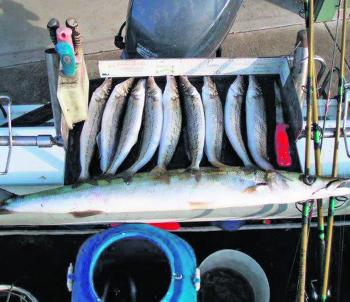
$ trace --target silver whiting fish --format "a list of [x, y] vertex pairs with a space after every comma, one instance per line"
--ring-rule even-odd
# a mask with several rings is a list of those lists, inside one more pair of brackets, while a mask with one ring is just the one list
[[146, 96], [144, 111], [144, 130], [142, 138], [142, 143], [140, 153], [138, 158], [134, 164], [129, 168], [125, 171], [119, 175], [127, 181], [129, 181], [134, 174], [148, 163], [151, 159], [155, 153], [159, 145], [161, 136], [163, 120], [162, 95], [162, 92], [152, 76], [147, 79]]
[[256, 77], [250, 75], [248, 89], [246, 97], [246, 123], [247, 129], [248, 147], [251, 154], [255, 162], [261, 169], [266, 170], [274, 170], [274, 167], [270, 164], [268, 160], [267, 149], [267, 131], [266, 110], [261, 88], [257, 81]]
[[208, 159], [211, 164], [215, 167], [221, 168], [226, 166], [220, 162], [222, 150], [223, 132], [223, 109], [217, 89], [215, 83], [209, 76], [204, 76], [204, 84], [202, 88], [202, 99], [204, 108], [205, 120], [205, 140], [204, 149]]
[[163, 108], [163, 121], [161, 137], [158, 156], [157, 165], [152, 172], [154, 174], [161, 174], [165, 172], [167, 166], [170, 162], [173, 156], [177, 146], [179, 139], [181, 131], [182, 121], [182, 114], [179, 95], [177, 85], [174, 76], [166, 76], [167, 82], [163, 94], [162, 98]]
[[242, 75], [238, 75], [234, 82], [230, 86], [227, 94], [224, 113], [225, 129], [226, 134], [234, 150], [242, 161], [245, 167], [253, 167], [254, 165], [250, 159], [246, 148], [244, 142], [242, 135], [241, 126], [242, 108], [244, 100], [244, 79]]
[[107, 175], [114, 175], [129, 153], [137, 141], [141, 126], [144, 106], [145, 100], [145, 93], [146, 79], [140, 79], [132, 90], [130, 96], [128, 100], [126, 111], [123, 121], [122, 129], [116, 152], [112, 161], [111, 165], [106, 172]]
[[112, 82], [112, 78], [106, 78], [102, 84], [93, 92], [89, 105], [88, 110], [88, 117], [84, 123], [82, 131], [80, 137], [80, 159], [81, 171], [79, 179], [80, 181], [85, 180], [89, 178], [89, 167], [94, 151], [96, 143], [96, 139], [97, 135], [100, 130], [103, 113], [108, 96], [111, 89]]
[[134, 79], [130, 78], [116, 85], [113, 90], [106, 104], [105, 109], [103, 115], [101, 126], [101, 131], [98, 138], [98, 142], [100, 154], [100, 167], [103, 173], [105, 173], [110, 165], [116, 150], [117, 143], [118, 137], [120, 133], [122, 114], [124, 111], [127, 99], [127, 95], [129, 94]]
[[199, 166], [203, 156], [205, 136], [205, 119], [203, 105], [200, 94], [194, 86], [190, 82], [186, 76], [180, 76], [181, 89], [183, 93], [184, 99], [184, 104], [186, 119], [186, 125], [185, 134], [187, 137], [188, 152], [191, 162], [189, 169], [193, 171], [199, 171]]

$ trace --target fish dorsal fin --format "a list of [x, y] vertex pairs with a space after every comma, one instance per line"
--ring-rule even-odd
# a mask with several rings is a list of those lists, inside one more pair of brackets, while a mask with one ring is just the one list
[[101, 132], [99, 132], [96, 137], [96, 143], [98, 148], [99, 154], [100, 159], [101, 157], [102, 150], [101, 141]]

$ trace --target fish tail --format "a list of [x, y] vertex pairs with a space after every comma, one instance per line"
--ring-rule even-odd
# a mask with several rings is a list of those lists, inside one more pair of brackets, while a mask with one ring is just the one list
[[107, 172], [108, 166], [103, 164], [102, 163], [101, 161], [100, 168], [102, 173], [101, 174], [103, 175]]
[[109, 176], [115, 175], [117, 171], [121, 164], [121, 161], [117, 162], [118, 158], [116, 161], [113, 160], [111, 165], [109, 167], [104, 174], [107, 175], [111, 175]]
[[13, 213], [13, 211], [8, 209], [8, 207], [9, 201], [8, 203], [9, 198], [14, 197], [13, 193], [12, 195], [11, 193], [9, 197], [4, 197], [4, 199], [2, 200], [0, 200], [0, 215], [4, 215]]
[[134, 175], [136, 173], [130, 170], [127, 170], [122, 172], [118, 174], [117, 173], [117, 177], [119, 177], [123, 179], [125, 183], [129, 184], [130, 182], [131, 184], [132, 178]]
[[89, 178], [90, 177], [88, 172], [82, 171], [81, 172], [81, 173], [78, 179], [79, 182], [82, 182], [88, 180]]
[[167, 183], [171, 182], [170, 181], [170, 177], [168, 171], [165, 166], [156, 166], [155, 168], [151, 170], [151, 176], [152, 176], [158, 179]]
[[13, 213], [13, 211], [6, 209], [6, 207], [1, 205], [0, 203], [0, 215], [5, 215]]
[[0, 200], [0, 215], [3, 214], [7, 214], [8, 212], [8, 210], [6, 208], [6, 202], [4, 200]]
[[275, 170], [271, 163], [270, 163], [265, 159], [263, 159], [258, 162], [257, 163], [259, 167], [260, 165], [260, 168], [266, 171], [273, 171]]
[[107, 169], [107, 170], [103, 175], [107, 176], [108, 177], [112, 177], [116, 174], [114, 172], [109, 169]]
[[210, 161], [211, 165], [215, 167], [216, 168], [220, 168], [224, 169], [229, 167], [229, 166], [224, 164], [217, 160], [212, 160], [214, 161]]
[[256, 169], [256, 165], [252, 163], [249, 159], [247, 159], [243, 161], [244, 163], [244, 167], [248, 168], [249, 169]]
[[160, 165], [156, 166], [156, 167], [152, 169], [150, 173], [154, 176], [159, 176], [163, 175], [167, 173], [167, 170], [165, 166], [161, 166]]
[[201, 171], [199, 167], [192, 167], [192, 166], [188, 168], [187, 167], [186, 172], [187, 172], [195, 176], [196, 181], [200, 181], [201, 177]]
[[102, 173], [100, 174], [104, 175], [108, 170], [108, 169], [111, 165], [111, 160], [110, 160], [108, 155], [106, 154], [102, 155], [101, 154], [100, 164], [100, 168]]

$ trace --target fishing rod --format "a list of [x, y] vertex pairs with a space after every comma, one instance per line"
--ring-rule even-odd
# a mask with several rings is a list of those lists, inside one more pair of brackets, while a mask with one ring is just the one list
[[[336, 131], [334, 147], [333, 156], [332, 176], [335, 177], [338, 175], [338, 152], [340, 133], [340, 128], [342, 112], [342, 106], [344, 99], [345, 75], [345, 66], [346, 44], [347, 16], [346, 12], [347, 4], [347, 0], [343, 0], [343, 9], [342, 32], [341, 50], [340, 69], [340, 77], [338, 89], [338, 104], [337, 108]], [[328, 286], [332, 244], [333, 234], [334, 215], [335, 205], [336, 199], [332, 196], [329, 201], [328, 214], [327, 224], [326, 239], [326, 250], [324, 266], [324, 272], [321, 295], [321, 301], [326, 301], [327, 297]]]
[[308, 242], [309, 238], [310, 218], [310, 214], [312, 206], [312, 202], [308, 201], [303, 203], [302, 216], [301, 242], [300, 247], [300, 251], [299, 274], [298, 282], [297, 297], [297, 302], [304, 302], [305, 298], [305, 290], [306, 278], [307, 262]]
[[[310, 173], [310, 152], [311, 138], [312, 116], [312, 92], [314, 84], [313, 77], [314, 73], [313, 54], [312, 50], [313, 44], [312, 40], [314, 36], [313, 33], [314, 28], [313, 24], [314, 20], [314, 0], [305, 0], [304, 2], [306, 25], [308, 36], [309, 53], [308, 60], [307, 94], [306, 98], [307, 102], [307, 119], [306, 132], [305, 155], [305, 180], [307, 180]], [[310, 213], [311, 203], [308, 201], [303, 203], [302, 218], [302, 225], [301, 238], [300, 251], [299, 272], [299, 276], [297, 294], [297, 302], [304, 302], [305, 298], [306, 268], [307, 270], [307, 256], [309, 235]]]
[[[311, 22], [309, 22], [310, 26], [309, 35], [309, 44], [310, 42], [309, 50], [311, 58], [312, 70], [312, 79], [313, 87], [311, 88], [312, 98], [312, 128], [314, 144], [315, 168], [315, 172], [316, 176], [321, 176], [322, 172], [321, 157], [321, 153], [322, 133], [319, 124], [318, 99], [318, 86], [315, 67], [315, 55], [314, 22], [315, 19], [314, 14], [314, 4], [312, 4], [312, 9], [310, 6], [310, 16]], [[324, 216], [323, 203], [322, 199], [317, 199], [317, 214], [319, 250], [319, 274], [321, 281], [323, 274], [323, 267], [325, 251], [325, 237]], [[312, 20], [311, 18], [312, 13]]]
[[[321, 176], [322, 172], [321, 163], [321, 143], [322, 133], [318, 123], [318, 101], [317, 88], [315, 66], [313, 66], [313, 78], [312, 101], [312, 118], [313, 122], [312, 126], [313, 134], [314, 145], [315, 165], [315, 171], [316, 176]], [[318, 232], [318, 236], [319, 256], [318, 254], [319, 262], [319, 276], [322, 284], [323, 274], [323, 268], [325, 253], [325, 233], [324, 220], [323, 199], [317, 199], [317, 216]]]
[[[326, 97], [326, 102], [324, 112], [322, 128], [322, 135], [320, 145], [320, 151], [322, 151], [323, 140], [325, 137], [325, 132], [326, 122], [329, 110], [331, 98], [331, 92], [334, 72], [337, 72], [338, 69], [335, 66], [335, 57], [337, 45], [338, 36], [339, 28], [340, 10], [341, 0], [339, 0], [338, 5], [336, 26], [336, 30], [334, 39], [334, 43], [332, 53], [332, 59], [331, 68], [329, 74], [329, 82]], [[318, 208], [319, 212], [318, 211], [318, 216], [320, 248], [320, 280], [321, 284], [323, 284], [324, 274], [324, 268], [325, 246], [324, 220], [323, 215], [323, 206]], [[322, 201], [318, 201], [318, 204], [322, 205]], [[325, 80], [327, 81], [327, 76]], [[322, 214], [322, 219], [321, 217]]]
[[[318, 109], [318, 95], [316, 75], [315, 64], [315, 52], [314, 25], [314, 1], [310, 1], [309, 6], [306, 10], [308, 9], [308, 14], [309, 18], [307, 24], [308, 24], [309, 62], [310, 66], [309, 73], [309, 80], [312, 81], [312, 86], [309, 86], [310, 91], [309, 102], [311, 102], [312, 110], [312, 129], [314, 145], [315, 167], [315, 172], [316, 176], [321, 176], [322, 172], [321, 161], [321, 129], [318, 123], [319, 122], [318, 117], [319, 116]], [[322, 199], [317, 199], [317, 215], [318, 229], [319, 251], [319, 258], [320, 276], [322, 280], [323, 273], [322, 269], [324, 260], [325, 248], [324, 217], [323, 208], [323, 204]], [[310, 125], [308, 122], [308, 128]]]

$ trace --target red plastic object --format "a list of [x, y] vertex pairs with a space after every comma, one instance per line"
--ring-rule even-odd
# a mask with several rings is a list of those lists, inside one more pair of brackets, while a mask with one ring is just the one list
[[276, 124], [275, 141], [275, 151], [277, 160], [277, 164], [281, 167], [289, 167], [291, 166], [292, 162], [290, 154], [290, 149], [288, 135], [286, 130], [288, 126], [288, 125], [280, 123], [282, 124]]
[[[176, 231], [180, 229], [180, 224], [176, 222], [166, 222], [162, 223], [148, 223], [149, 225], [168, 231]], [[121, 224], [117, 223], [114, 223], [110, 225], [112, 226], [110, 227], [115, 227]]]
[[163, 223], [149, 223], [149, 225], [162, 229], [168, 231], [176, 231], [180, 229], [180, 224], [176, 222], [165, 222]]

